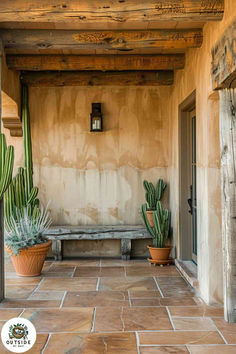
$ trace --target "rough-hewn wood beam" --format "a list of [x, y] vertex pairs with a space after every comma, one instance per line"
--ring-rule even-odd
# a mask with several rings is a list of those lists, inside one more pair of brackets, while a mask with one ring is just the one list
[[155, 48], [159, 50], [177, 49], [182, 50], [189, 47], [199, 47], [202, 43], [202, 29], [192, 29], [188, 30], [172, 30], [116, 31], [82, 31], [60, 30], [2, 30], [0, 34], [5, 48], [16, 49], [18, 54], [20, 50], [35, 50], [50, 49], [54, 50], [73, 49], [89, 50], [104, 49], [109, 53], [109, 50], [131, 51], [135, 49], [144, 49]]
[[236, 105], [236, 89], [226, 90], [220, 90], [220, 130], [221, 162], [221, 184], [222, 206], [222, 233], [223, 261], [224, 265], [223, 269], [224, 283], [224, 303], [225, 321], [236, 323], [236, 242], [236, 123], [236, 117], [235, 113]]
[[124, 85], [147, 86], [151, 85], [152, 86], [169, 85], [173, 84], [174, 75], [173, 71], [145, 71], [105, 72], [99, 72], [95, 71], [91, 72], [80, 72], [26, 72], [21, 74], [21, 80], [28, 85], [33, 86], [86, 86], [117, 85], [119, 86]]
[[52, 1], [44, 0], [6, 0], [0, 2], [0, 22], [14, 21], [19, 22], [80, 22], [89, 24], [94, 23], [123, 23], [128, 24], [130, 23], [151, 22], [175, 20], [178, 21], [189, 20], [193, 21], [216, 20], [221, 20], [223, 16], [224, 4], [224, 0], [162, 0], [158, 1], [154, 0], [143, 1], [131, 0], [118, 0], [114, 1], [100, 0], [101, 1], [93, 0], [72, 0], [68, 1], [56, 0]]
[[213, 89], [219, 89], [225, 87], [231, 87], [231, 82], [235, 79], [236, 65], [236, 40], [235, 36], [236, 28], [236, 19], [227, 29], [215, 46], [212, 50], [212, 75]]
[[181, 54], [177, 54], [173, 55], [111, 55], [107, 56], [103, 55], [91, 56], [85, 55], [81, 56], [75, 55], [7, 55], [7, 64], [10, 69], [19, 70], [42, 71], [53, 71], [90, 70], [113, 71], [140, 70], [167, 70], [182, 69], [184, 66], [185, 57]]

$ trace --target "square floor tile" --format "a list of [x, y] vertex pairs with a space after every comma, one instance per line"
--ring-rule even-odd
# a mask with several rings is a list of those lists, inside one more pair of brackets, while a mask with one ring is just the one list
[[182, 345], [189, 344], [224, 344], [223, 340], [219, 333], [215, 331], [167, 331], [165, 332], [153, 332], [139, 333], [139, 339], [141, 345], [174, 345], [178, 344]]
[[193, 346], [195, 345], [188, 345], [187, 347], [190, 353], [193, 354], [235, 354], [236, 352], [236, 346], [224, 345], [215, 345], [209, 346], [199, 345]]
[[129, 293], [131, 299], [142, 299], [153, 298], [157, 298], [161, 297], [161, 295], [157, 288], [156, 290], [140, 291], [130, 290]]
[[23, 312], [22, 317], [26, 318], [32, 322], [35, 326], [37, 332], [89, 332], [91, 328], [92, 324], [93, 313], [94, 309], [92, 308], [77, 308], [69, 309], [66, 308], [62, 309], [36, 309], [28, 310], [28, 309]]
[[96, 290], [97, 280], [96, 278], [52, 278], [48, 279], [44, 279], [42, 283], [40, 284], [39, 288], [40, 292], [42, 290], [67, 291], [91, 291]]
[[10, 298], [25, 299], [29, 297], [36, 287], [36, 285], [7, 285], [5, 291], [5, 296], [6, 298]]
[[101, 278], [100, 281], [99, 290], [117, 290], [121, 291], [132, 290], [153, 290], [157, 289], [155, 282], [153, 278], [141, 277], [132, 277], [120, 278], [116, 277], [118, 278]]
[[195, 298], [191, 297], [176, 297], [176, 299], [173, 295], [172, 297], [168, 297], [160, 298], [160, 304], [163, 306], [196, 306], [198, 305], [196, 301], [195, 302]]
[[171, 315], [173, 316], [186, 317], [198, 317], [202, 316], [209, 317], [223, 317], [224, 312], [223, 308], [219, 307], [199, 306], [198, 307], [194, 306], [168, 306]]
[[0, 308], [56, 308], [60, 306], [60, 301], [48, 300], [24, 300], [18, 299], [20, 300], [14, 299], [9, 299], [5, 298], [0, 304]]
[[69, 353], [80, 354], [93, 354], [97, 353], [116, 354], [137, 354], [137, 349], [136, 338], [134, 333], [106, 333], [100, 334], [101, 333], [97, 334], [53, 334], [50, 339], [48, 344], [43, 354]]
[[150, 299], [146, 298], [148, 299], [131, 299], [131, 306], [160, 306], [160, 299], [158, 298], [148, 298]]
[[196, 317], [192, 318], [188, 317], [172, 317], [172, 319], [174, 326], [176, 330], [202, 330], [213, 331], [217, 329], [211, 319], [204, 317]]
[[56, 300], [61, 301], [63, 296], [64, 296], [65, 292], [66, 291], [56, 291], [50, 290], [52, 291], [37, 291], [28, 298], [30, 300]]
[[172, 297], [172, 296], [176, 297], [195, 296], [194, 290], [188, 286], [186, 285], [172, 285], [171, 283], [168, 285], [161, 285], [160, 287], [161, 291], [165, 298], [166, 297]]
[[96, 309], [95, 324], [95, 331], [107, 331], [112, 330], [111, 328], [116, 331], [128, 331], [151, 330], [165, 330], [172, 329], [172, 326], [165, 308], [159, 307], [135, 307], [131, 308], [125, 307], [127, 308], [106, 308], [106, 310], [99, 308]]
[[63, 307], [110, 307], [129, 306], [128, 293], [115, 291], [92, 291], [90, 292], [67, 292], [65, 299], [63, 303]]
[[140, 354], [187, 354], [187, 353], [189, 354], [189, 352], [186, 346], [158, 346], [154, 347], [140, 347]]

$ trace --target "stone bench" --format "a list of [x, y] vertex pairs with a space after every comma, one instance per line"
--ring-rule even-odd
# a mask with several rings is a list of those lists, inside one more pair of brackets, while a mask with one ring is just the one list
[[52, 250], [55, 260], [62, 260], [63, 256], [63, 248], [62, 241], [71, 240], [96, 240], [117, 239], [121, 239], [121, 256], [123, 260], [129, 260], [131, 252], [131, 240], [144, 239], [150, 238], [150, 236], [147, 232], [143, 225], [119, 225], [115, 226], [54, 226], [49, 229], [44, 235], [53, 241], [52, 246]]

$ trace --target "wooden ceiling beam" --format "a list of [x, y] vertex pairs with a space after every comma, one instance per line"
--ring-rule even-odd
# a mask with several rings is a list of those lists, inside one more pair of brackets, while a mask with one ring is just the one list
[[116, 72], [84, 71], [80, 72], [76, 71], [77, 72], [25, 72], [21, 74], [21, 81], [26, 84], [32, 86], [80, 86], [99, 86], [106, 85], [119, 86], [124, 85], [147, 86], [173, 85], [174, 74], [173, 71], [128, 71]]
[[27, 50], [34, 51], [47, 49], [56, 50], [105, 50], [109, 54], [109, 50], [132, 51], [135, 49], [147, 49], [154, 48], [158, 50], [167, 50], [174, 49], [183, 50], [190, 47], [200, 47], [202, 43], [202, 29], [191, 29], [189, 30], [163, 30], [107, 31], [83, 31], [61, 30], [1, 30], [0, 36], [6, 49], [14, 49], [18, 52]]
[[16, 70], [45, 71], [68, 71], [87, 70], [116, 71], [139, 70], [166, 70], [183, 69], [185, 62], [185, 56], [181, 54], [169, 55], [96, 55], [92, 56], [88, 55], [11, 55], [6, 56], [8, 68]]
[[91, 24], [96, 23], [118, 23], [123, 24], [149, 22], [168, 21], [172, 20], [177, 21], [198, 21], [221, 20], [223, 16], [224, 8], [224, 0], [206, 0], [202, 1], [196, 0], [162, 0], [158, 1], [154, 0], [143, 1], [139, 0], [117, 0], [113, 1], [101, 0], [72, 0], [68, 1], [56, 0], [52, 1], [44, 0], [5, 0], [0, 2], [0, 22], [71, 22]]

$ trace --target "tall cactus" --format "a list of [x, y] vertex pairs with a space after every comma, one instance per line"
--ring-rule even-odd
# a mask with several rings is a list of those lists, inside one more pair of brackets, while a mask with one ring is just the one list
[[165, 246], [166, 241], [169, 235], [170, 223], [170, 213], [168, 210], [164, 210], [160, 201], [158, 201], [157, 204], [157, 209], [153, 214], [153, 219], [154, 225], [152, 228], [148, 220], [146, 213], [147, 209], [147, 205], [145, 204], [142, 205], [142, 214], [145, 225], [153, 240], [153, 247], [160, 248], [164, 248]]
[[12, 217], [16, 223], [23, 215], [25, 208], [27, 209], [27, 212], [32, 218], [39, 213], [39, 199], [37, 198], [38, 192], [38, 187], [33, 187], [33, 172], [32, 149], [30, 126], [28, 103], [28, 94], [27, 87], [23, 85], [22, 92], [22, 117], [23, 133], [24, 155], [24, 168], [20, 167], [16, 176], [12, 180], [8, 189], [5, 194], [4, 202], [5, 218], [5, 227], [8, 232], [13, 225]]
[[4, 194], [11, 182], [12, 178], [13, 169], [14, 163], [14, 147], [10, 145], [10, 146], [7, 147], [5, 135], [4, 134], [0, 134], [0, 159], [1, 157], [0, 166], [0, 198], [1, 200]]
[[145, 195], [149, 211], [150, 210], [156, 210], [158, 200], [159, 201], [160, 201], [163, 195], [165, 189], [167, 185], [164, 183], [163, 179], [159, 179], [157, 183], [156, 188], [154, 187], [153, 183], [149, 182], [146, 180], [144, 180], [143, 184], [146, 191], [146, 193]]

